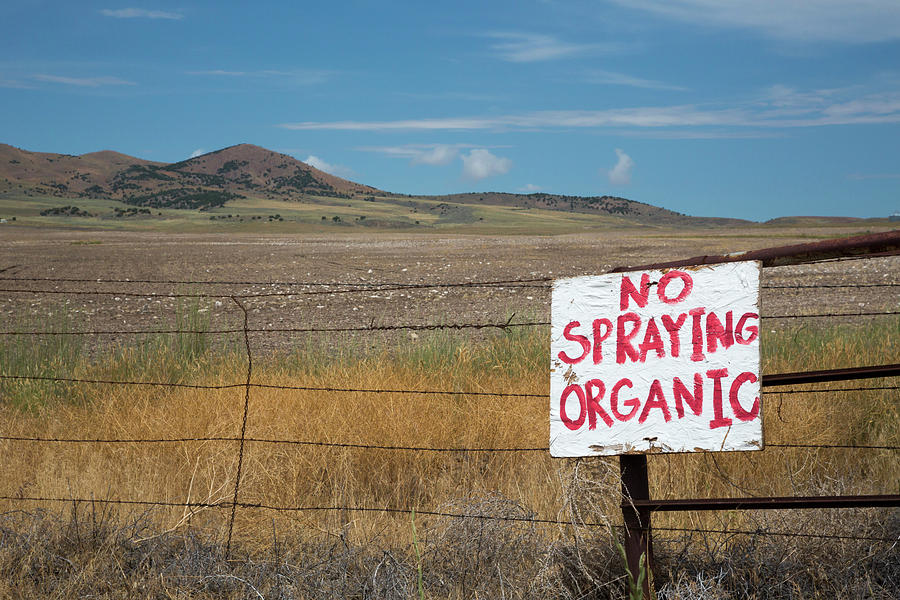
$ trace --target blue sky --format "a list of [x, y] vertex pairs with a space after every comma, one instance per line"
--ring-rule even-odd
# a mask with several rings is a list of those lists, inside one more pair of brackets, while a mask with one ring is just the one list
[[900, 209], [900, 3], [896, 0], [594, 0], [590, 1], [320, 2], [64, 2], [5, 0], [0, 6], [0, 141], [29, 150], [75, 154], [108, 149], [167, 163], [244, 141], [287, 153], [340, 176], [398, 193], [437, 194], [470, 191], [546, 192], [581, 195], [617, 195], [690, 214], [764, 219], [795, 214], [885, 216]]

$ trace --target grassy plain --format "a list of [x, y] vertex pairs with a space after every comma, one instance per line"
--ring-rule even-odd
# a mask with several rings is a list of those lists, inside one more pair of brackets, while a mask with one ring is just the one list
[[[129, 208], [120, 201], [91, 198], [64, 198], [16, 193], [0, 194], [0, 216], [27, 227], [114, 230], [193, 232], [201, 231], [234, 233], [251, 232], [281, 233], [295, 232], [338, 231], [344, 233], [386, 230], [426, 233], [437, 231], [448, 232], [525, 234], [530, 233], [555, 234], [574, 231], [606, 229], [614, 227], [635, 227], [629, 220], [614, 216], [600, 216], [552, 210], [485, 205], [477, 206], [447, 203], [439, 200], [396, 196], [380, 197], [372, 201], [359, 198], [342, 198], [306, 196], [299, 202], [265, 198], [244, 198], [231, 201], [225, 206], [207, 210], [151, 209], [152, 214], [129, 217], [115, 217], [115, 208]], [[40, 216], [42, 210], [73, 205], [94, 215], [90, 217], [58, 216]]]
[[[667, 225], [640, 224], [622, 216], [586, 214], [577, 212], [485, 204], [465, 204], [449, 202], [440, 199], [390, 195], [370, 198], [341, 198], [305, 195], [298, 201], [260, 197], [248, 197], [229, 201], [227, 205], [202, 211], [164, 208], [150, 209], [151, 215], [116, 216], [115, 209], [126, 209], [130, 206], [120, 201], [94, 198], [63, 198], [13, 190], [0, 193], [0, 218], [16, 219], [15, 224], [32, 228], [94, 229], [104, 231], [247, 233], [296, 233], [331, 232], [368, 234], [372, 232], [451, 233], [482, 235], [554, 235], [568, 233], [640, 229], [643, 234], [656, 230], [662, 236], [672, 235], [673, 229]], [[814, 227], [825, 230], [851, 227], [861, 230], [891, 227], [886, 219], [834, 219], [815, 217], [793, 217], [777, 220], [769, 225], [744, 224], [748, 230], [770, 231], [777, 236], [779, 231], [804, 227]], [[91, 213], [90, 217], [40, 215], [41, 210], [72, 206]], [[733, 232], [733, 227], [722, 226], [708, 231]]]

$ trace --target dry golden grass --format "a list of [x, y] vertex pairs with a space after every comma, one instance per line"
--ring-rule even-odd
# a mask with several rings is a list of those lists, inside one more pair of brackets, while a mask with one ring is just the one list
[[[510, 499], [542, 518], [568, 520], [575, 514], [585, 521], [618, 521], [616, 463], [609, 459], [583, 460], [582, 470], [597, 489], [572, 495], [574, 461], [551, 459], [546, 452], [440, 452], [350, 448], [261, 442], [246, 443], [239, 502], [287, 507], [349, 507], [445, 510], [462, 500], [497, 495]], [[496, 448], [539, 447], [547, 445], [547, 406], [540, 398], [501, 398], [459, 395], [303, 391], [252, 388], [246, 436], [255, 439], [441, 448]], [[229, 503], [233, 497], [239, 444], [225, 440], [146, 443], [38, 443], [7, 440], [0, 443], [5, 462], [0, 488], [6, 496], [212, 503]], [[256, 383], [315, 387], [537, 392], [547, 389], [543, 332], [500, 335], [478, 346], [445, 337], [422, 340], [402, 350], [356, 359], [330, 360], [322, 356], [257, 357], [253, 376]], [[53, 388], [26, 410], [5, 404], [0, 415], [7, 436], [100, 439], [239, 437], [245, 390], [198, 390], [131, 386], [77, 385]], [[650, 457], [651, 494], [659, 498], [895, 492], [897, 457], [890, 451], [771, 448], [763, 452]], [[822, 444], [896, 444], [900, 419], [893, 389], [889, 391], [786, 395], [766, 392], [764, 407], [765, 441]], [[807, 369], [813, 356], [816, 368], [887, 363], [897, 354], [897, 322], [881, 322], [862, 327], [775, 334], [765, 341], [765, 373]], [[342, 531], [360, 541], [385, 534], [408, 540], [409, 516], [344, 510], [281, 512], [242, 508], [237, 511], [235, 534], [244, 541], [266, 539], [274, 516], [280, 529], [296, 534]], [[149, 366], [131, 364], [136, 360], [148, 361], [147, 353], [125, 352], [101, 366], [78, 363], [76, 376], [141, 378], [141, 370], [163, 376], [169, 348], [162, 348]], [[196, 384], [240, 380], [245, 367], [239, 354], [217, 355], [192, 348]], [[230, 510], [212, 508], [187, 509], [176, 507], [158, 513], [167, 529], [189, 524], [225, 530]], [[706, 525], [722, 517], [678, 515], [658, 516], [656, 524], [666, 526]], [[736, 512], [728, 523], [739, 526], [751, 517]], [[23, 506], [21, 502], [5, 501], [2, 510]]]

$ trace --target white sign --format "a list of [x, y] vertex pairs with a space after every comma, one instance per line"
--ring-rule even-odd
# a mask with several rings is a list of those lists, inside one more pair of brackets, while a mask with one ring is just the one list
[[759, 262], [736, 262], [710, 266], [623, 273], [555, 280], [552, 298], [550, 412], [550, 452], [556, 458], [646, 452], [683, 452], [763, 449], [759, 361]]

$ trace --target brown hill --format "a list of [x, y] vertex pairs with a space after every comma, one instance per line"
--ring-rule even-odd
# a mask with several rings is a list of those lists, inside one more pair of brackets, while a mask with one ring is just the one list
[[288, 155], [277, 153], [255, 145], [242, 144], [209, 153], [184, 161], [166, 166], [164, 170], [179, 173], [185, 176], [192, 175], [213, 180], [229, 189], [263, 190], [274, 193], [281, 192], [320, 193], [324, 195], [345, 195], [382, 193], [377, 189], [340, 178], [317, 169]]
[[0, 177], [14, 183], [28, 183], [38, 192], [67, 197], [93, 197], [110, 198], [141, 206], [184, 208], [204, 208], [223, 204], [233, 198], [249, 195], [268, 197], [296, 198], [305, 194], [340, 197], [380, 194], [379, 190], [333, 176], [284, 154], [276, 153], [254, 145], [241, 144], [175, 163], [168, 164], [148, 161], [110, 151], [95, 152], [78, 156], [31, 152], [0, 144]]
[[869, 219], [853, 217], [829, 216], [785, 216], [764, 221], [768, 225], [791, 226], [803, 227], [808, 226], [828, 226], [851, 225], [873, 220]]
[[48, 192], [64, 196], [74, 196], [87, 195], [88, 190], [97, 187], [106, 188], [117, 173], [130, 166], [157, 167], [162, 164], [111, 151], [95, 152], [78, 156], [50, 153], [31, 152], [0, 143], [0, 176], [12, 182], [25, 183], [41, 188], [47, 188]]

